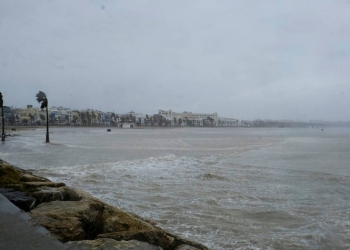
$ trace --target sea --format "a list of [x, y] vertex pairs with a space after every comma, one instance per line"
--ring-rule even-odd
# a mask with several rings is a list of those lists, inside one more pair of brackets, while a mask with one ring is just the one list
[[231, 249], [249, 250], [268, 249], [294, 249], [298, 250], [311, 249], [331, 250], [350, 249], [350, 128], [172, 128], [159, 128], [129, 129], [111, 128], [112, 132], [107, 132], [107, 128], [67, 128], [50, 128], [50, 143], [45, 143], [45, 129], [14, 132], [15, 136], [6, 138], [5, 143], [0, 143], [0, 158], [10, 163], [56, 182], [63, 182], [67, 185], [82, 189], [113, 206], [132, 212], [157, 223], [157, 225], [173, 233], [201, 243], [214, 250]]

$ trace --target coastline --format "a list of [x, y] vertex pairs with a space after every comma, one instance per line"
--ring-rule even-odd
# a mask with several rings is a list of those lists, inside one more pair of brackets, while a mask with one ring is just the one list
[[[11, 201], [16, 205], [16, 198], [21, 201], [18, 206], [30, 215], [35, 224], [42, 226], [48, 230], [52, 236], [66, 245], [68, 249], [77, 249], [82, 246], [85, 249], [91, 249], [96, 246], [109, 245], [111, 249], [123, 246], [126, 240], [129, 245], [133, 244], [140, 247], [134, 249], [146, 249], [139, 246], [146, 244], [150, 245], [148, 249], [181, 250], [190, 249], [209, 250], [209, 248], [199, 243], [179, 237], [159, 227], [152, 221], [143, 218], [135, 214], [123, 211], [104, 202], [94, 197], [88, 193], [82, 190], [67, 186], [63, 183], [59, 183], [53, 182], [46, 178], [34, 175], [30, 172], [19, 168], [8, 163], [0, 159], [0, 189], [4, 196], [8, 197], [12, 195]], [[126, 247], [120, 249], [130, 249]]]

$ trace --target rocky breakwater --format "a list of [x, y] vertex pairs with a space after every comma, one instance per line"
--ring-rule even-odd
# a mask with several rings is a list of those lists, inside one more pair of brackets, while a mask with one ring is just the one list
[[60, 241], [66, 244], [68, 249], [131, 249], [135, 250], [148, 249], [181, 250], [206, 250], [210, 249], [199, 243], [179, 237], [158, 227], [154, 222], [142, 218], [135, 214], [125, 212], [102, 201], [83, 191], [67, 186], [63, 183], [56, 183], [42, 177], [36, 176], [29, 172], [14, 166], [4, 161], [0, 160], [0, 192], [11, 201], [23, 210], [28, 212], [35, 223], [44, 227], [55, 237]]

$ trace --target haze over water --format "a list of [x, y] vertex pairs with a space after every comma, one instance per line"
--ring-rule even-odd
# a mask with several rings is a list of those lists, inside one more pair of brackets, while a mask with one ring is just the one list
[[51, 144], [45, 144], [45, 130], [19, 132], [19, 136], [9, 138], [5, 143], [0, 145], [0, 158], [24, 169], [31, 169], [33, 173], [83, 189], [110, 204], [153, 220], [161, 227], [175, 233], [202, 243], [214, 249], [349, 249], [350, 245], [350, 173], [349, 169], [350, 155], [350, 128], [326, 128], [323, 132], [318, 128], [268, 128], [224, 128], [139, 129], [130, 130], [114, 129], [109, 133], [100, 128], [52, 128], [50, 136]]

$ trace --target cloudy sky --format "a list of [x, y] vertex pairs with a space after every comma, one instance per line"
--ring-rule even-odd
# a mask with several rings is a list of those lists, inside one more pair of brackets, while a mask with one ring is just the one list
[[315, 119], [334, 120], [350, 120], [350, 0], [211, 0], [161, 0], [109, 1], [89, 0], [0, 0], [0, 89], [3, 93], [6, 106], [24, 107], [28, 104], [39, 105], [34, 98], [39, 89], [47, 94], [50, 106], [63, 106], [80, 109], [91, 108], [122, 113], [132, 110], [149, 114], [157, 113], [157, 109], [199, 112], [218, 112], [220, 116], [240, 119], [278, 119], [309, 120]]

